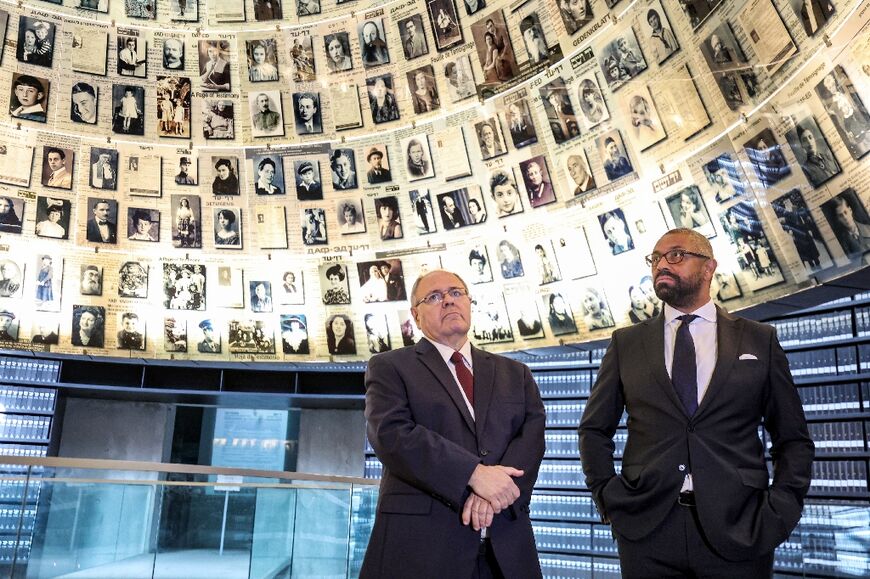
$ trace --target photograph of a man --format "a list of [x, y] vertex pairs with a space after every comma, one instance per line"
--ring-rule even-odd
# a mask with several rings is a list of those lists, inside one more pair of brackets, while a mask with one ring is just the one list
[[284, 132], [281, 109], [281, 98], [280, 91], [266, 91], [257, 93], [250, 93], [248, 97], [249, 98], [252, 126], [252, 133], [254, 137], [267, 136], [282, 136]]
[[598, 220], [605, 238], [614, 256], [634, 249], [634, 242], [630, 232], [622, 209], [618, 208], [598, 216]]
[[391, 170], [390, 172], [388, 159], [385, 158], [386, 146], [374, 146], [369, 149], [366, 159], [369, 167], [367, 174], [368, 184], [378, 184], [392, 181]]
[[145, 350], [145, 338], [144, 333], [139, 330], [139, 317], [136, 313], [128, 312], [121, 315], [121, 329], [117, 334], [117, 347], [120, 349], [126, 349]]
[[330, 156], [330, 164], [332, 171], [332, 182], [334, 190], [343, 190], [356, 189], [358, 185], [357, 180], [354, 150], [343, 147], [342, 149], [335, 149]]
[[786, 138], [804, 174], [812, 186], [816, 188], [841, 172], [841, 168], [817, 124], [813, 116], [809, 116], [796, 123], [794, 129], [786, 132]]
[[46, 105], [48, 98], [50, 82], [46, 79], [41, 79], [30, 75], [14, 73], [11, 87], [10, 106], [9, 111], [12, 116], [19, 119], [29, 120], [46, 123]]
[[42, 183], [44, 186], [64, 189], [68, 190], [72, 188], [72, 167], [74, 167], [74, 162], [75, 156], [72, 150], [46, 146], [43, 148], [45, 163], [42, 174]]
[[297, 177], [296, 185], [297, 199], [301, 201], [316, 200], [321, 200], [323, 197], [320, 177], [319, 164], [315, 161], [294, 161]]
[[191, 162], [191, 158], [183, 155], [179, 160], [179, 169], [174, 178], [175, 183], [179, 185], [197, 185], [196, 174], [196, 166]]
[[168, 38], [163, 41], [163, 68], [167, 70], [184, 70], [184, 44], [182, 40], [178, 38]]
[[219, 334], [215, 335], [215, 329], [212, 320], [207, 319], [200, 322], [198, 326], [202, 333], [202, 340], [197, 343], [197, 351], [200, 353], [221, 353], [221, 343]]
[[627, 156], [621, 135], [619, 133], [618, 129], [614, 129], [596, 138], [596, 144], [599, 150], [599, 155], [604, 161], [604, 165], [605, 173], [609, 181], [612, 181], [629, 174], [633, 171], [633, 167]]
[[498, 170], [491, 175], [489, 183], [491, 196], [496, 206], [496, 216], [500, 218], [510, 215], [521, 213], [524, 211], [522, 203], [514, 178], [506, 171]]
[[81, 266], [81, 272], [80, 291], [81, 295], [89, 295], [98, 296], [102, 295], [102, 271], [97, 265], [89, 264]]
[[116, 222], [118, 211], [118, 206], [117, 202], [113, 200], [89, 198], [88, 205], [92, 210], [92, 217], [87, 221], [86, 228], [86, 237], [89, 242], [115, 244], [117, 241], [117, 229]]
[[398, 27], [402, 34], [402, 43], [405, 59], [410, 60], [422, 56], [428, 53], [428, 48], [423, 26], [422, 21], [422, 16], [419, 14], [415, 14], [410, 17], [399, 21]]
[[851, 258], [859, 256], [870, 250], [870, 217], [865, 206], [861, 202], [855, 190], [851, 186], [832, 199], [822, 204], [821, 209], [841, 246], [845, 254]]
[[[369, 440], [385, 468], [381, 483], [379, 503], [373, 530], [360, 575], [361, 579], [392, 577], [432, 577], [434, 568], [443, 577], [503, 577], [502, 569], [510, 576], [539, 579], [541, 572], [527, 509], [544, 451], [544, 408], [530, 371], [521, 363], [473, 348], [466, 337], [471, 327], [471, 300], [466, 283], [456, 274], [436, 269], [417, 279], [411, 293], [411, 314], [424, 336], [417, 344], [371, 357], [366, 375], [366, 415]], [[475, 423], [486, 421], [485, 435], [476, 436]], [[509, 400], [517, 404], [489, 404], [495, 400]]]
[[320, 109], [320, 101], [319, 94], [310, 92], [293, 93], [293, 106], [296, 131], [297, 135], [316, 134], [322, 133], [322, 119]]
[[390, 59], [387, 44], [384, 40], [385, 36], [383, 32], [383, 20], [367, 20], [358, 28], [359, 38], [363, 63], [366, 68], [389, 63]]
[[[665, 303], [663, 314], [614, 332], [578, 429], [584, 478], [603, 521], [609, 522], [617, 542], [623, 577], [699, 576], [729, 578], [772, 577], [775, 548], [788, 538], [799, 519], [811, 479], [814, 450], [798, 393], [792, 380], [787, 359], [771, 326], [737, 317], [717, 307], [710, 299], [710, 287], [718, 264], [706, 236], [688, 229], [673, 229], [660, 238], [646, 260], [651, 268], [655, 295]], [[622, 456], [623, 469], [618, 476], [614, 470], [612, 438], [625, 408], [632, 409], [627, 430], [631, 443]], [[764, 446], [757, 435], [764, 425], [772, 443], [773, 480], [770, 484]], [[633, 363], [622, 362], [630, 355]]]

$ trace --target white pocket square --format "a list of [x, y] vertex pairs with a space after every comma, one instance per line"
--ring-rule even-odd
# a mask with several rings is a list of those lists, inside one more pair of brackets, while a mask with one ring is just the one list
[[755, 360], [759, 359], [755, 355], [746, 353], [748, 354], [742, 354], [739, 356], [739, 360]]

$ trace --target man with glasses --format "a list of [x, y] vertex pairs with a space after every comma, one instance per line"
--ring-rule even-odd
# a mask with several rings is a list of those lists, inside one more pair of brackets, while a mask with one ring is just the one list
[[[800, 518], [805, 495], [809, 489], [814, 446], [810, 438], [800, 400], [790, 374], [787, 359], [771, 326], [736, 317], [713, 305], [709, 290], [717, 265], [708, 239], [695, 231], [681, 228], [669, 231], [657, 243], [647, 262], [651, 267], [655, 293], [665, 304], [662, 315], [614, 332], [579, 427], [581, 459], [587, 483], [603, 521], [611, 524], [617, 541], [623, 577], [699, 576], [721, 578], [756, 578], [772, 576], [774, 549], [788, 537]], [[613, 437], [624, 410], [628, 410], [628, 441], [619, 476], [615, 473]], [[772, 444], [773, 483], [769, 483], [764, 446], [758, 431], [763, 424]]]
[[411, 314], [424, 336], [417, 344], [374, 356], [369, 362], [365, 380], [368, 438], [384, 466], [375, 523], [360, 575], [361, 579], [396, 577], [471, 579], [505, 577], [540, 578], [541, 574], [529, 514], [529, 501], [544, 452], [544, 411], [539, 392], [528, 368], [521, 363], [472, 347], [467, 337], [471, 322], [471, 300], [466, 283], [456, 274], [436, 269], [416, 279], [411, 293]]

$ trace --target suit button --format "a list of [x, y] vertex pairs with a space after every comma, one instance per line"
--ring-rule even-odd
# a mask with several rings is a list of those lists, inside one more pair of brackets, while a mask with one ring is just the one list
[[678, 470], [682, 472], [686, 470], [686, 466], [684, 464], [680, 464], [678, 467]]
[[489, 453], [489, 451], [485, 449], [481, 449], [479, 452], [480, 455], [484, 457], [488, 455]]

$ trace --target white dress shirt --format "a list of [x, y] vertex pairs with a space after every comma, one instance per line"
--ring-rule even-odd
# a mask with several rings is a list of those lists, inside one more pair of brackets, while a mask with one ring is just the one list
[[[427, 338], [426, 339], [434, 345], [445, 362], [453, 377], [457, 387], [471, 415], [472, 419], [475, 419], [475, 414], [473, 406], [469, 401], [462, 387], [457, 375], [455, 366], [450, 359], [455, 350], [451, 347], [434, 341]], [[466, 340], [465, 344], [458, 350], [462, 354], [465, 364], [469, 371], [473, 373], [470, 341]]]

